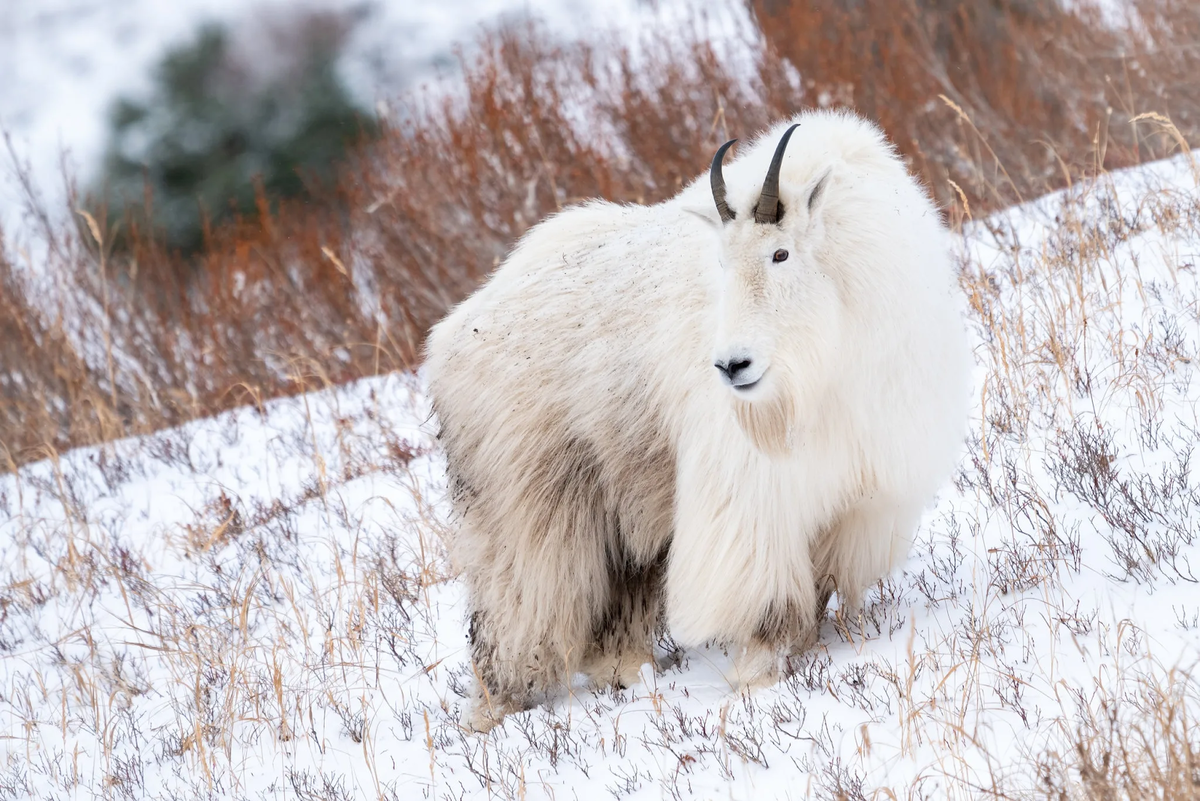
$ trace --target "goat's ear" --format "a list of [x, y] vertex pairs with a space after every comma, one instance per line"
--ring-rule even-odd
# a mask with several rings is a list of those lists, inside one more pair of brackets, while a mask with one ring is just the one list
[[833, 167], [829, 166], [822, 171], [815, 180], [809, 183], [809, 187], [807, 195], [807, 204], [810, 214], [815, 212], [822, 204], [833, 172]]
[[696, 217], [702, 220], [715, 230], [719, 230], [722, 226], [719, 215], [715, 207], [702, 207], [686, 206], [682, 209], [687, 213]]

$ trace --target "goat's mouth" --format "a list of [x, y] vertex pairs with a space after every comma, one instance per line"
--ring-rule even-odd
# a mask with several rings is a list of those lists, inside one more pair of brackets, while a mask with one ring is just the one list
[[765, 371], [752, 381], [741, 384], [731, 384], [731, 386], [737, 393], [748, 393], [761, 384], [767, 373], [767, 371]]

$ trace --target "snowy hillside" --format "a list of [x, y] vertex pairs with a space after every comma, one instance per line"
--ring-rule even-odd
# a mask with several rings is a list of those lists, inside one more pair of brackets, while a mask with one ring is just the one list
[[0, 798], [583, 798], [1028, 797], [1064, 786], [1083, 798], [1109, 780], [1163, 787], [1195, 780], [1199, 699], [1195, 676], [1200, 655], [1200, 479], [1190, 459], [1198, 431], [1200, 324], [1200, 173], [1186, 154], [966, 226], [961, 255], [979, 364], [972, 431], [961, 471], [925, 517], [907, 565], [873, 591], [861, 618], [827, 617], [819, 644], [778, 687], [740, 696], [729, 687], [730, 659], [717, 648], [682, 652], [678, 665], [623, 692], [576, 691], [552, 706], [512, 716], [486, 737], [459, 727], [468, 675], [463, 597], [438, 541], [447, 524], [442, 465], [417, 381], [394, 375], [254, 407], [140, 440], [62, 454], [0, 482]]

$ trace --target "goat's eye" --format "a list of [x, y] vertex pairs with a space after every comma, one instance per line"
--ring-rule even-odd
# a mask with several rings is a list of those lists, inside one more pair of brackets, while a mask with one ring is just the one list
[[783, 249], [778, 249], [773, 255], [773, 262], [777, 263], [782, 262], [788, 259], [789, 254], [787, 250]]

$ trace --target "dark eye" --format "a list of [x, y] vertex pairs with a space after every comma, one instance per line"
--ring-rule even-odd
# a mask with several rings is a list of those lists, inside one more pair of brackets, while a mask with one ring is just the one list
[[777, 263], [782, 262], [788, 259], [789, 254], [787, 250], [783, 249], [780, 249], [775, 251], [773, 255], [773, 262]]

